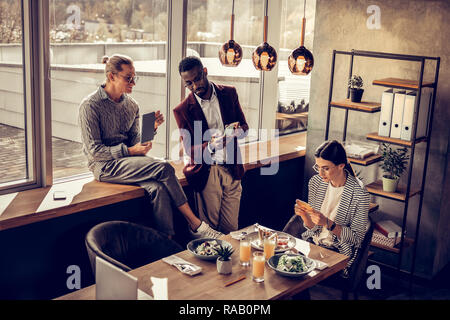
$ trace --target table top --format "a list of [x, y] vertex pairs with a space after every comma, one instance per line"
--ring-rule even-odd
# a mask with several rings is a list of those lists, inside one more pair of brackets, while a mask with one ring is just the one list
[[[148, 294], [152, 295], [150, 277], [168, 278], [168, 296], [170, 300], [266, 300], [285, 299], [314, 285], [345, 268], [349, 257], [296, 238], [297, 243], [296, 248], [310, 258], [325, 262], [329, 266], [322, 270], [315, 269], [302, 278], [292, 278], [280, 276], [266, 264], [264, 277], [265, 281], [261, 283], [254, 282], [251, 277], [252, 273], [252, 267], [243, 267], [239, 265], [239, 241], [234, 239], [228, 234], [223, 239], [231, 243], [235, 251], [232, 256], [232, 274], [224, 275], [217, 273], [216, 261], [207, 261], [196, 258], [187, 250], [177, 253], [176, 255], [203, 268], [202, 273], [192, 276], [181, 273], [175, 267], [159, 260], [128, 272], [138, 278], [138, 288]], [[58, 298], [62, 300], [95, 300], [95, 285], [93, 285]], [[244, 275], [245, 279], [226, 287], [224, 285]], [[252, 247], [252, 251], [257, 250]]]

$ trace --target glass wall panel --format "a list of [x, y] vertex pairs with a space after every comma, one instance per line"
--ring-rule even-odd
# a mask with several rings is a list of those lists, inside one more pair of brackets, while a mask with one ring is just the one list
[[[131, 95], [140, 105], [140, 115], [157, 110], [166, 111], [166, 55], [167, 23], [167, 0], [122, 0], [118, 1], [102, 0], [80, 0], [76, 1], [50, 0], [50, 21], [51, 81], [52, 103], [53, 167], [53, 177], [56, 179], [87, 172], [87, 162], [82, 150], [80, 130], [78, 123], [78, 109], [83, 98], [96, 90], [105, 81], [104, 66], [101, 62], [103, 55], [111, 56], [116, 53], [127, 55], [133, 59], [138, 79]], [[149, 155], [164, 158], [166, 150], [165, 146], [166, 136], [165, 124], [159, 128]]]
[[248, 140], [256, 140], [260, 114], [260, 72], [255, 69], [252, 62], [252, 51], [263, 41], [263, 28], [264, 0], [235, 1], [234, 39], [241, 47], [243, 51], [243, 57], [241, 63], [236, 67], [226, 67], [221, 64], [217, 53], [224, 42], [230, 40], [230, 29], [232, 9], [232, 1], [210, 0], [188, 0], [187, 30], [187, 56], [194, 55], [200, 57], [204, 65], [208, 70], [208, 79], [216, 84], [230, 85], [236, 87], [239, 96], [239, 100], [247, 121], [251, 130]]
[[24, 94], [24, 76], [22, 52], [23, 48], [22, 29], [22, 8], [20, 0], [0, 0], [0, 186], [4, 186], [6, 183], [23, 182], [32, 178], [32, 168], [28, 168], [27, 153], [27, 145], [32, 143], [28, 141], [26, 132], [27, 128], [26, 113]]
[[305, 8], [306, 25], [304, 46], [313, 53], [314, 24], [315, 10], [315, 1], [306, 1], [306, 8], [302, 1], [294, 0], [282, 0], [281, 30], [280, 41], [279, 64], [278, 70], [280, 79], [278, 89], [278, 108], [276, 118], [276, 128], [280, 130], [280, 135], [299, 131], [303, 131], [307, 129], [310, 89], [311, 72], [306, 76], [293, 75], [290, 71], [287, 63], [288, 57], [293, 50], [300, 46], [301, 30], [302, 20]]

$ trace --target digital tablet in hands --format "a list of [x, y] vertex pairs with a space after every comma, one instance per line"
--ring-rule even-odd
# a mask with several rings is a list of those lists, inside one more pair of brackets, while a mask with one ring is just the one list
[[156, 119], [155, 112], [149, 112], [151, 113], [144, 114], [142, 118], [141, 133], [141, 143], [152, 141], [154, 137], [155, 127], [155, 121]]

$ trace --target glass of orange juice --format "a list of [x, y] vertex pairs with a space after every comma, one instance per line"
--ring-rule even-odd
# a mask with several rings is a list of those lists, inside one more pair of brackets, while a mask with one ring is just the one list
[[259, 251], [253, 253], [253, 260], [252, 279], [256, 282], [263, 282], [264, 280], [264, 272], [265, 262], [264, 253]]
[[244, 238], [240, 240], [240, 265], [244, 266], [248, 266], [250, 265], [251, 253], [251, 248], [250, 241], [248, 238]]
[[264, 238], [264, 255], [266, 260], [268, 260], [274, 255], [275, 251], [276, 243], [276, 239], [274, 238]]

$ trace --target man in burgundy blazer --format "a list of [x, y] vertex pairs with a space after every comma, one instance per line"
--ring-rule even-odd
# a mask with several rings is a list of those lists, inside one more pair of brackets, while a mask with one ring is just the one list
[[[239, 208], [242, 189], [240, 181], [244, 174], [241, 155], [237, 140], [243, 138], [247, 133], [248, 125], [239, 103], [238, 96], [235, 88], [230, 86], [217, 85], [209, 81], [207, 77], [207, 71], [198, 57], [186, 57], [179, 63], [179, 71], [185, 85], [191, 92], [174, 110], [174, 115], [178, 125], [182, 139], [185, 152], [190, 157], [190, 163], [186, 165], [183, 171], [189, 184], [194, 188], [201, 221], [206, 220], [208, 224], [217, 230], [226, 233], [237, 229]], [[231, 134], [224, 135], [225, 126], [237, 122]]]

